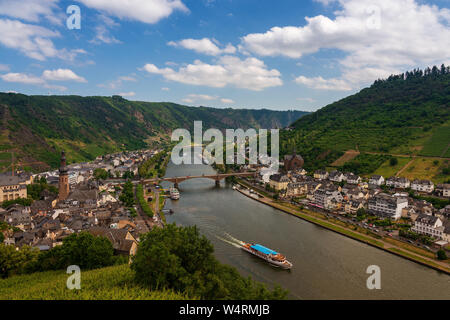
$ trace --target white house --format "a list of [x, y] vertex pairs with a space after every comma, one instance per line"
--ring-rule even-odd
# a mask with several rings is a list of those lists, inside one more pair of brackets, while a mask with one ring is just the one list
[[344, 177], [343, 173], [339, 171], [332, 171], [329, 175], [329, 180], [335, 182], [339, 182], [339, 183], [343, 181]]
[[323, 180], [328, 178], [328, 172], [324, 170], [316, 170], [314, 174], [314, 178], [317, 179]]
[[434, 238], [439, 239], [444, 239], [444, 232], [445, 228], [442, 221], [438, 217], [434, 216], [430, 216], [425, 214], [420, 214], [415, 221], [415, 225], [413, 226], [412, 231], [421, 234], [427, 235]]
[[402, 216], [402, 209], [408, 206], [408, 199], [401, 197], [396, 197], [383, 193], [381, 193], [376, 195], [368, 201], [368, 211], [373, 214], [380, 217], [385, 218], [389, 218], [397, 220]]
[[380, 186], [384, 184], [385, 182], [385, 180], [383, 176], [379, 175], [373, 175], [369, 180], [369, 184], [372, 185]]
[[411, 189], [417, 191], [421, 192], [432, 193], [434, 190], [434, 184], [432, 181], [428, 180], [419, 180], [415, 179], [411, 184]]
[[347, 176], [347, 183], [352, 184], [359, 184], [361, 181], [361, 177], [353, 174], [351, 174]]
[[400, 188], [405, 189], [410, 187], [410, 182], [407, 178], [399, 177], [392, 177], [386, 180], [386, 185], [390, 187], [396, 188]]

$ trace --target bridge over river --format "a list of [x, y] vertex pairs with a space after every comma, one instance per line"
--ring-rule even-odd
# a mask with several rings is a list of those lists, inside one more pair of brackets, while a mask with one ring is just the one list
[[153, 184], [158, 184], [165, 181], [173, 183], [175, 188], [178, 188], [178, 184], [184, 181], [194, 179], [210, 179], [215, 181], [218, 186], [221, 180], [234, 176], [237, 177], [255, 177], [258, 172], [241, 172], [239, 173], [233, 173], [219, 174], [207, 175], [207, 174], [192, 176], [187, 176], [169, 177], [163, 178], [143, 179], [139, 181], [144, 185]]

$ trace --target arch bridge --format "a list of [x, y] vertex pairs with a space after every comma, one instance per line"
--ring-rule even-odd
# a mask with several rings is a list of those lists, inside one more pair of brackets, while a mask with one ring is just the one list
[[216, 174], [212, 175], [188, 176], [172, 177], [165, 178], [161, 178], [145, 179], [141, 180], [142, 185], [154, 184], [158, 184], [165, 181], [173, 183], [175, 188], [178, 188], [179, 183], [183, 182], [187, 180], [196, 179], [210, 179], [215, 181], [218, 186], [221, 180], [225, 179], [232, 176], [239, 177], [256, 177], [257, 172], [242, 172], [238, 173]]

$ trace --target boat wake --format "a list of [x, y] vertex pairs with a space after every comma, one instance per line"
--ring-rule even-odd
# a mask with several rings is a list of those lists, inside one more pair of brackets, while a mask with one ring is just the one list
[[216, 238], [237, 248], [241, 248], [241, 247], [244, 243], [244, 242], [235, 238], [229, 234], [225, 232], [224, 234], [226, 238], [221, 237], [216, 235]]

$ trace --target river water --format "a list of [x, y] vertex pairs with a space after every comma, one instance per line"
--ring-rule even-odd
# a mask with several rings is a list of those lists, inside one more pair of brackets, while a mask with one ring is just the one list
[[[181, 199], [177, 201], [168, 200], [165, 208], [175, 210], [172, 215], [166, 214], [167, 222], [185, 226], [197, 225], [200, 231], [214, 244], [216, 258], [223, 263], [236, 267], [241, 274], [270, 285], [278, 284], [288, 290], [292, 299], [450, 299], [450, 276], [332, 232], [262, 204], [243, 195], [224, 182], [217, 188], [213, 180], [203, 179], [186, 180], [179, 185]], [[278, 269], [238, 248], [239, 241], [259, 243], [284, 254], [295, 266], [289, 271]], [[210, 174], [216, 173], [209, 165], [186, 165], [176, 166], [170, 162], [165, 177]], [[369, 276], [366, 271], [371, 264], [381, 267], [381, 290], [368, 290], [366, 283]]]

